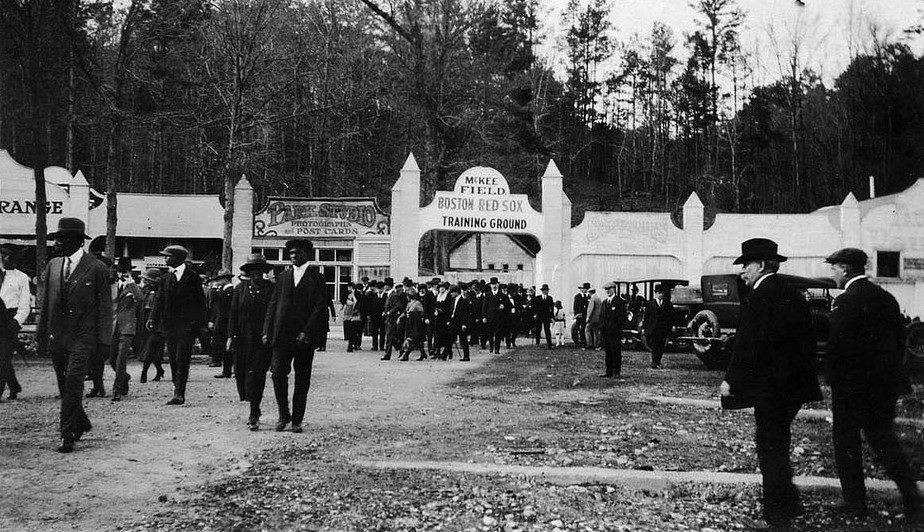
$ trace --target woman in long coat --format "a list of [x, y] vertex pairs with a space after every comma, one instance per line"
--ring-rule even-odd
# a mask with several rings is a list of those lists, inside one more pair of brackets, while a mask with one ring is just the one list
[[262, 341], [263, 328], [267, 307], [275, 286], [263, 276], [272, 268], [261, 254], [252, 254], [241, 268], [240, 282], [234, 289], [229, 311], [228, 332], [228, 349], [233, 351], [235, 359], [235, 377], [240, 401], [250, 401], [250, 413], [247, 425], [250, 430], [255, 431], [259, 429], [260, 407], [265, 387], [266, 374], [271, 362], [271, 352]]

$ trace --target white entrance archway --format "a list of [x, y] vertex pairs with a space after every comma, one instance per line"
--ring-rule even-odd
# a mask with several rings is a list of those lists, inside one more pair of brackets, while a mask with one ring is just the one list
[[541, 248], [536, 261], [536, 284], [549, 284], [553, 293], [562, 297], [567, 293], [561, 265], [570, 262], [571, 214], [571, 202], [563, 192], [562, 175], [551, 159], [542, 180], [542, 213], [532, 208], [525, 194], [511, 194], [507, 181], [501, 173], [490, 167], [472, 167], [458, 176], [453, 191], [437, 191], [432, 202], [424, 207], [420, 206], [420, 170], [412, 153], [401, 170], [399, 179], [392, 189], [391, 222], [391, 271], [393, 278], [418, 277], [418, 242], [427, 231], [438, 230], [531, 235], [539, 241]]

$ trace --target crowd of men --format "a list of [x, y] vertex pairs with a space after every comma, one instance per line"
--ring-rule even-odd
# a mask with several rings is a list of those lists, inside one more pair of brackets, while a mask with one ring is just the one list
[[[225, 271], [207, 281], [208, 289], [184, 247], [172, 245], [162, 250], [168, 271], [149, 267], [136, 285], [127, 258], [114, 263], [84, 251], [85, 227], [80, 219], [62, 218], [52, 237], [59, 253], [47, 263], [37, 332], [38, 352], [51, 356], [60, 395], [60, 452], [70, 452], [92, 426], [83, 407], [85, 379], [94, 383], [88, 397], [106, 397], [103, 368], [107, 360], [115, 375], [111, 400], [118, 401], [128, 393], [130, 377], [125, 360], [133, 350], [143, 362], [140, 381], [145, 383], [151, 365], [155, 366], [154, 382], [164, 378], [163, 357], [167, 356], [174, 392], [167, 405], [185, 404], [192, 351], [197, 339], [213, 357], [213, 365], [223, 368], [217, 378], [234, 378], [239, 399], [249, 403], [248, 428], [258, 431], [267, 371], [271, 372], [279, 415], [274, 429], [302, 432], [315, 350], [325, 349], [333, 307], [325, 282], [307, 263], [314, 250], [310, 240], [289, 240], [284, 250], [292, 265], [270, 281], [266, 275], [273, 269], [261, 254], [250, 255], [236, 277]], [[789, 459], [792, 421], [803, 404], [822, 399], [814, 365], [815, 333], [807, 303], [799, 292], [775, 275], [786, 258], [778, 253], [776, 242], [758, 237], [742, 243], [741, 277], [750, 290], [742, 305], [735, 346], [720, 390], [724, 408], [754, 408], [756, 450], [763, 480], [763, 514], [770, 527], [787, 528], [802, 508]], [[833, 444], [845, 504], [838, 510], [857, 517], [867, 511], [862, 464], [861, 433], [901, 491], [907, 517], [912, 520], [921, 518], [922, 502], [915, 477], [892, 429], [897, 398], [910, 389], [903, 365], [903, 319], [895, 299], [865, 276], [866, 253], [849, 247], [828, 257], [834, 279], [844, 292], [835, 299], [831, 312], [827, 379], [832, 390]], [[560, 345], [565, 318], [561, 303], [552, 299], [546, 284], [537, 293], [521, 286], [500, 283], [497, 279], [452, 284], [435, 278], [426, 283], [366, 280], [349, 286], [342, 299], [342, 319], [349, 352], [361, 350], [364, 336], [371, 336], [371, 349], [385, 351], [381, 360], [406, 360], [416, 351], [419, 360], [452, 358], [457, 345], [465, 362], [474, 346], [498, 354], [501, 346], [514, 347], [519, 336], [530, 335], [539, 346], [544, 333], [547, 349]], [[606, 283], [603, 299], [585, 282], [573, 299], [573, 337], [579, 347], [605, 350], [605, 377], [618, 377], [622, 369], [622, 336], [629, 312], [644, 308], [645, 332], [652, 352], [651, 367], [659, 368], [672, 313], [668, 287], [658, 288], [652, 302], [619, 296], [616, 283]], [[0, 247], [0, 393], [8, 386], [10, 399], [22, 392], [10, 360], [19, 329], [30, 312], [29, 281], [16, 267], [9, 247]], [[290, 409], [288, 375], [295, 371]]]

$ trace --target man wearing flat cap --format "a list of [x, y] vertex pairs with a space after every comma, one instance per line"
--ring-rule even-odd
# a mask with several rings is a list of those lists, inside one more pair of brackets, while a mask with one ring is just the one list
[[754, 238], [741, 243], [742, 254], [732, 263], [743, 267], [741, 278], [751, 291], [742, 302], [734, 347], [721, 389], [724, 408], [741, 408], [754, 407], [756, 449], [762, 478], [763, 496], [763, 516], [770, 527], [788, 528], [793, 518], [801, 509], [800, 495], [792, 480], [793, 472], [790, 464], [791, 424], [802, 404], [822, 399], [814, 368], [815, 340], [809, 309], [802, 295], [793, 287], [787, 285], [776, 275], [780, 264], [788, 259], [777, 252], [777, 243], [765, 238]]
[[75, 443], [92, 427], [83, 406], [83, 387], [89, 358], [93, 354], [107, 348], [112, 336], [112, 299], [110, 287], [110, 273], [104, 264], [83, 250], [84, 241], [88, 239], [83, 221], [76, 218], [60, 218], [57, 231], [47, 236], [55, 240], [59, 256], [48, 261], [44, 274], [46, 280], [43, 297], [44, 303], [37, 327], [38, 352], [51, 354], [61, 399], [60, 421], [61, 445], [57, 451], [64, 453], [73, 452]]
[[[283, 431], [290, 422], [292, 432], [301, 433], [310, 383], [314, 354], [327, 332], [327, 314], [331, 299], [323, 280], [315, 269], [309, 268], [308, 260], [315, 255], [311, 241], [301, 239], [287, 241], [285, 248], [293, 266], [280, 274], [268, 306], [263, 331], [263, 342], [272, 348], [271, 372], [279, 414], [276, 431]], [[291, 412], [289, 408], [288, 387], [288, 375], [293, 369], [295, 373]]]
[[189, 376], [192, 348], [195, 339], [206, 326], [207, 310], [206, 299], [199, 273], [195, 265], [188, 261], [188, 252], [183, 246], [169, 245], [162, 252], [169, 270], [162, 278], [149, 323], [149, 328], [158, 328], [163, 334], [168, 358], [170, 362], [174, 389], [173, 398], [168, 401], [167, 405], [181, 405], [185, 403], [187, 383]]
[[864, 516], [867, 510], [862, 457], [861, 432], [885, 470], [897, 485], [903, 499], [905, 516], [911, 521], [921, 518], [922, 502], [912, 471], [893, 430], [896, 403], [898, 396], [910, 392], [910, 383], [902, 368], [904, 345], [904, 326], [899, 306], [893, 296], [869, 280], [865, 273], [867, 254], [860, 249], [844, 248], [827, 257], [835, 283], [845, 291], [834, 300], [830, 317], [830, 332], [827, 361], [829, 382], [832, 388], [833, 436], [836, 463], [842, 488], [843, 504], [838, 510], [856, 517]]

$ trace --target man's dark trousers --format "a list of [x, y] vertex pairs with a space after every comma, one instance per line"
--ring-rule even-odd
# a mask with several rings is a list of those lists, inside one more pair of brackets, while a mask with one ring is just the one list
[[380, 348], [384, 349], [384, 324], [382, 318], [370, 318], [370, 329], [372, 340], [372, 350], [379, 350]]
[[663, 355], [667, 339], [667, 335], [660, 332], [654, 332], [648, 336], [647, 340], [651, 353], [651, 366], [656, 367], [661, 365]]
[[621, 340], [619, 337], [613, 338], [608, 337], [604, 339], [605, 361], [605, 375], [611, 377], [620, 375], [621, 371], [622, 357], [621, 344]]
[[0, 304], [0, 395], [8, 384], [11, 393], [17, 393], [21, 392], [21, 387], [16, 377], [12, 362], [13, 353], [18, 343], [18, 325], [14, 319], [15, 309], [4, 309], [1, 301]]
[[[272, 377], [279, 413], [280, 420], [290, 420], [294, 424], [301, 424], [304, 418], [311, 377], [314, 354], [314, 349], [307, 344], [300, 344], [296, 342], [286, 342], [281, 345], [277, 345], [273, 351], [272, 366]], [[289, 409], [288, 388], [288, 374], [293, 368], [295, 374], [291, 414]]]
[[76, 434], [84, 432], [90, 428], [90, 423], [83, 406], [84, 380], [90, 355], [89, 351], [76, 351], [69, 353], [65, 351], [52, 351], [51, 356], [58, 384], [59, 394], [61, 398], [60, 425], [60, 433], [65, 440], [71, 438]]
[[165, 339], [166, 347], [171, 369], [175, 396], [185, 399], [186, 386], [188, 381], [193, 343], [199, 331], [192, 330], [184, 330], [180, 330], [168, 331], [164, 333]]
[[791, 425], [800, 407], [799, 404], [788, 405], [777, 403], [770, 404], [758, 404], [754, 411], [756, 430], [755, 439], [759, 465], [762, 475], [763, 507], [764, 518], [770, 526], [788, 523], [797, 511], [799, 504], [799, 492], [792, 482], [793, 474], [790, 462]]
[[115, 373], [115, 378], [112, 391], [114, 395], [126, 395], [128, 392], [128, 382], [130, 377], [126, 370], [127, 359], [134, 341], [135, 335], [124, 335], [116, 331], [113, 336], [110, 348], [109, 364]]
[[272, 359], [272, 356], [269, 350], [265, 348], [250, 349], [246, 354], [246, 371], [245, 394], [250, 403], [250, 418], [258, 419], [261, 415], [261, 410], [260, 406], [263, 398], [265, 388], [266, 374], [270, 367]]
[[543, 331], [546, 338], [547, 345], [550, 349], [552, 346], [552, 342], [550, 326], [550, 321], [542, 320], [539, 324], [538, 322], [535, 331], [535, 338], [536, 346], [539, 346], [541, 342], [541, 335]]
[[914, 475], [895, 435], [893, 429], [896, 401], [895, 394], [886, 391], [857, 394], [846, 393], [834, 387], [833, 392], [833, 436], [836, 460], [845, 503], [850, 506], [861, 507], [866, 505], [864, 478], [862, 463], [861, 431], [891, 479], [895, 482], [906, 501], [916, 498], [917, 492]]
[[585, 318], [582, 314], [575, 317], [575, 323], [571, 328], [577, 333], [573, 339], [574, 343], [580, 346], [587, 346], [587, 338], [585, 332], [586, 323], [585, 322]]

